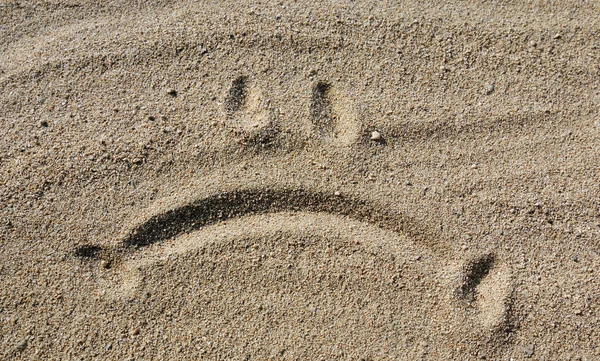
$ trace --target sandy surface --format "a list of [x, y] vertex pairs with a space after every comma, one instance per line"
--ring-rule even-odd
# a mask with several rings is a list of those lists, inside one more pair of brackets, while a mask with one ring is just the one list
[[600, 359], [600, 4], [596, 1], [412, 1], [403, 3], [355, 1], [224, 1], [214, 2], [158, 1], [0, 0], [0, 358], [11, 360], [135, 360], [145, 359], [228, 360], [400, 360], [435, 359], [541, 360]]

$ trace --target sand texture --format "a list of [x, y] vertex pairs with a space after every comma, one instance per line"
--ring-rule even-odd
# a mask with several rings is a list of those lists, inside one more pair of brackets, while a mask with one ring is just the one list
[[600, 360], [600, 2], [592, 0], [420, 1], [264, 1], [0, 0], [0, 360]]

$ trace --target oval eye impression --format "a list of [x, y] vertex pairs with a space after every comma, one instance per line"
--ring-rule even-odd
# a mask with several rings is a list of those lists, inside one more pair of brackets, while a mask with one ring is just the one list
[[331, 86], [328, 82], [320, 81], [314, 86], [312, 93], [311, 114], [314, 124], [315, 132], [322, 136], [331, 135], [334, 130], [335, 121], [331, 101]]
[[236, 78], [232, 83], [225, 101], [225, 106], [227, 111], [229, 115], [233, 115], [237, 112], [243, 109], [246, 105], [248, 97], [248, 88], [247, 90], [248, 76], [241, 76]]
[[340, 86], [335, 86], [329, 82], [325, 81], [318, 81], [312, 89], [310, 108], [310, 117], [312, 121], [312, 129], [313, 133], [317, 138], [325, 140], [335, 139], [334, 145], [348, 146], [355, 143], [361, 132], [361, 124], [356, 113], [356, 110], [353, 102], [346, 92]]
[[458, 292], [461, 300], [467, 304], [467, 310], [475, 312], [476, 316], [480, 323], [485, 329], [492, 330], [510, 332], [512, 327], [512, 292], [511, 275], [508, 269], [498, 261], [493, 253], [489, 253], [469, 260], [464, 267], [462, 276], [461, 284]]
[[250, 77], [243, 75], [234, 79], [225, 97], [224, 104], [225, 117], [228, 125], [248, 136], [257, 136], [255, 133], [265, 132], [265, 129], [273, 126], [272, 121], [272, 117], [266, 100], [260, 87], [254, 84]]

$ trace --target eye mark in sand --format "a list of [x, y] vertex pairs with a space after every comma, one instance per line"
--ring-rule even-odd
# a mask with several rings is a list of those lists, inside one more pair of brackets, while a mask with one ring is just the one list
[[313, 85], [310, 108], [310, 116], [312, 120], [312, 126], [314, 134], [319, 138], [327, 139], [330, 138], [335, 138], [336, 142], [332, 143], [347, 146], [355, 142], [361, 133], [361, 125], [356, 114], [356, 110], [353, 102], [345, 91], [339, 87], [325, 81], [320, 81]]
[[246, 145], [257, 148], [267, 148], [271, 147], [277, 143], [280, 130], [279, 126], [275, 124], [273, 115], [266, 101], [260, 88], [253, 84], [248, 76], [240, 76], [233, 81], [225, 99], [224, 105], [225, 117], [228, 121], [227, 124], [242, 135], [241, 142]]
[[465, 270], [465, 277], [463, 285], [461, 287], [461, 297], [468, 302], [473, 302], [477, 297], [476, 291], [482, 280], [484, 280], [494, 266], [495, 258], [493, 254], [488, 254], [484, 256], [473, 260], [466, 265]]
[[[269, 100], [264, 97], [263, 92], [259, 85], [251, 81], [249, 77], [244, 75], [234, 79], [225, 97], [224, 106], [224, 116], [228, 125], [242, 136], [241, 143], [247, 145], [262, 148], [269, 148], [280, 143], [285, 138], [283, 125], [269, 106]], [[342, 86], [335, 86], [325, 81], [320, 81], [313, 86], [311, 93], [308, 118], [310, 122], [308, 137], [314, 138], [325, 141], [334, 146], [348, 146], [354, 144], [361, 135], [361, 124], [357, 116], [354, 103]]]
[[315, 85], [312, 92], [311, 115], [314, 124], [315, 132], [322, 136], [327, 136], [332, 134], [334, 130], [334, 121], [330, 96], [331, 85], [329, 83], [320, 81]]

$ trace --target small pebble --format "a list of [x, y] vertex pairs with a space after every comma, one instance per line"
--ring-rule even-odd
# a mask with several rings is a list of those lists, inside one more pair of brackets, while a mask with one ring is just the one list
[[372, 131], [370, 139], [373, 141], [380, 141], [381, 139], [381, 133], [377, 131]]
[[139, 328], [135, 328], [132, 333], [132, 335], [136, 336], [137, 335], [140, 333], [140, 329]]
[[485, 88], [486, 94], [488, 95], [492, 94], [495, 90], [495, 86], [492, 84], [487, 84]]
[[111, 264], [112, 263], [108, 260], [101, 260], [100, 264], [102, 268], [106, 269], [110, 268]]
[[341, 196], [341, 192], [337, 191], [335, 191], [334, 194], [336, 196]]

